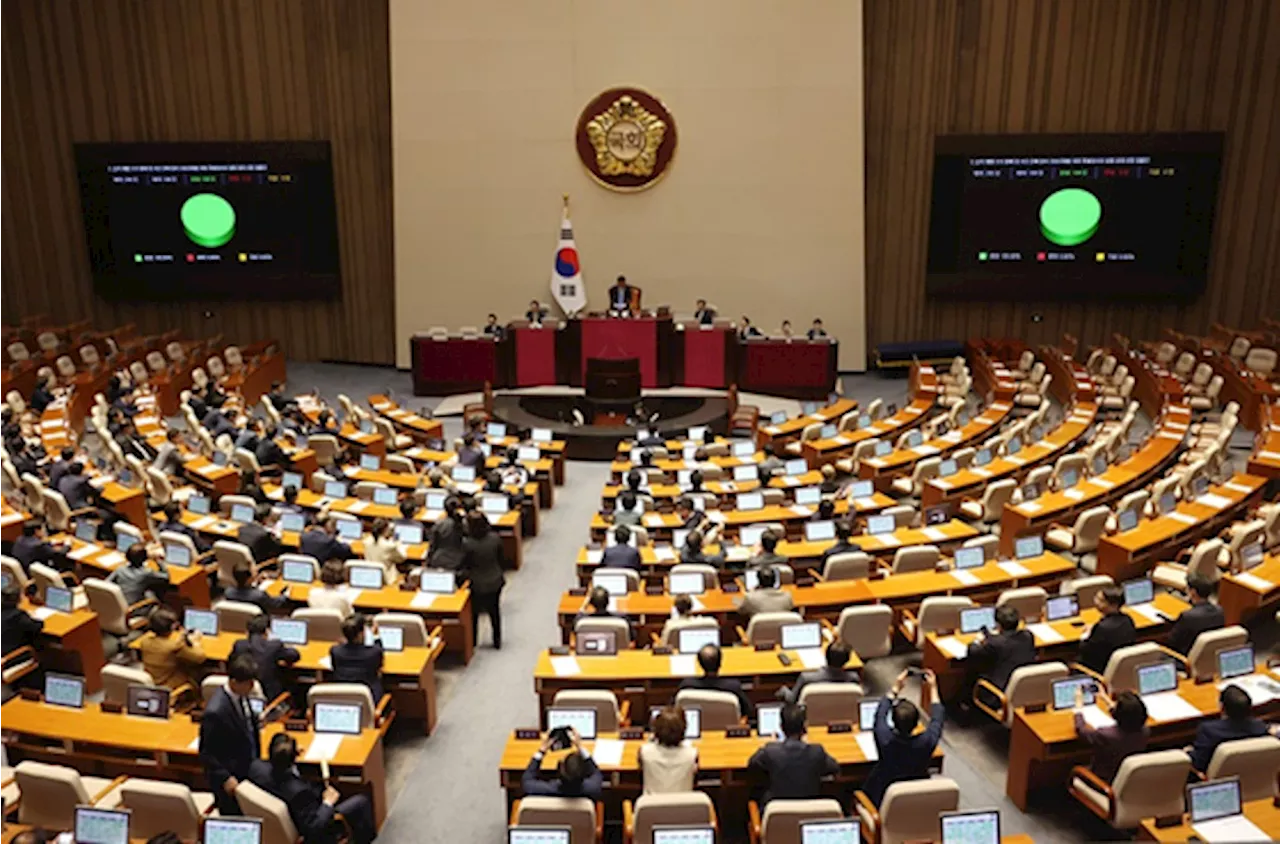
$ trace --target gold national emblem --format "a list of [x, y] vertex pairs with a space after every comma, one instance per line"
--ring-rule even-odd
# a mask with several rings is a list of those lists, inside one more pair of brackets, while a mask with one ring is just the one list
[[584, 110], [578, 122], [577, 143], [580, 158], [592, 177], [604, 186], [615, 190], [634, 191], [649, 187], [663, 175], [674, 152], [676, 138], [673, 119], [661, 102], [651, 95], [637, 89], [612, 89], [596, 97]]

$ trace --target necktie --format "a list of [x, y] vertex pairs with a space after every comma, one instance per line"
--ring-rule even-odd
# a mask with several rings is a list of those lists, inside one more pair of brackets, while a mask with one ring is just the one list
[[254, 738], [256, 731], [254, 717], [247, 698], [243, 697], [238, 698], [247, 733], [251, 739]]

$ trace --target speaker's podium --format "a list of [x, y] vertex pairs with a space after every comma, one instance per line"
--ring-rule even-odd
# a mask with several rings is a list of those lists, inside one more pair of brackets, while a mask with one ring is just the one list
[[513, 321], [509, 327], [515, 349], [514, 384], [518, 387], [553, 385], [557, 383], [557, 361], [556, 338], [559, 325], [557, 320], [548, 318], [537, 324], [523, 320]]
[[585, 397], [593, 410], [592, 425], [624, 425], [628, 414], [641, 397], [641, 384], [640, 361], [635, 358], [612, 359], [608, 358], [588, 358], [586, 362], [585, 383]]

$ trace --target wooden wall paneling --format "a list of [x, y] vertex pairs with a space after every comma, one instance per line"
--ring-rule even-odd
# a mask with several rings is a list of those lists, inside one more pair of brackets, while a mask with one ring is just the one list
[[[3, 157], [3, 301], [5, 322], [16, 322], [26, 313], [48, 312], [61, 321], [87, 317], [103, 328], [134, 321], [142, 332], [159, 332], [176, 326], [195, 338], [219, 333], [242, 342], [277, 336], [291, 358], [394, 362], [394, 299], [390, 180], [391, 175], [388, 10], [385, 0], [49, 0], [5, 0], [2, 23], [3, 113], [6, 129]], [[323, 140], [332, 142], [343, 299], [333, 302], [109, 303], [94, 296], [87, 261], [72, 143], [82, 141]]]

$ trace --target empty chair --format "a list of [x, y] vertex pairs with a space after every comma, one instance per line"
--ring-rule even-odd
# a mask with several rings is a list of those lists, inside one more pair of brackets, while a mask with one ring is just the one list
[[1279, 780], [1275, 773], [1280, 770], [1280, 738], [1268, 735], [1256, 737], [1226, 741], [1218, 745], [1205, 773], [1205, 779], [1211, 781], [1235, 776], [1240, 778], [1241, 796], [1242, 801], [1270, 799], [1280, 793], [1277, 786]]
[[970, 598], [961, 596], [931, 596], [925, 598], [917, 611], [902, 610], [902, 632], [907, 640], [915, 643], [917, 648], [923, 648], [927, 633], [951, 632], [960, 628], [960, 615], [962, 610], [971, 608], [975, 605]]
[[512, 825], [534, 827], [568, 827], [570, 831], [569, 844], [595, 844], [599, 839], [599, 831], [603, 825], [603, 807], [584, 797], [573, 798], [569, 797], [527, 796], [516, 801], [512, 808]]
[[[83, 587], [73, 585], [73, 581], [67, 580], [62, 573], [42, 563], [32, 563], [29, 568], [31, 580], [36, 586], [36, 596], [42, 602], [46, 600], [46, 592], [49, 587], [70, 589], [73, 596], [73, 607], [77, 609], [87, 606], [87, 597]], [[69, 573], [66, 577], [72, 577]]]
[[145, 598], [132, 606], [128, 604], [121, 588], [116, 584], [97, 578], [87, 578], [83, 585], [89, 608], [98, 615], [99, 623], [103, 630], [112, 635], [122, 639], [130, 637], [133, 632], [140, 629], [146, 625], [146, 618], [140, 615], [130, 619], [130, 614], [150, 605], [157, 603], [154, 598]]
[[89, 507], [72, 511], [62, 494], [44, 487], [39, 493], [43, 502], [43, 515], [50, 529], [56, 532], [67, 532], [71, 530], [71, 519], [78, 516], [95, 513], [95, 508]]
[[[108, 662], [102, 669], [103, 695], [104, 702], [123, 705], [127, 703], [129, 685], [157, 686], [154, 679], [147, 670], [140, 665], [128, 666]], [[171, 701], [185, 694], [189, 694], [194, 698], [196, 691], [194, 687], [188, 684], [184, 684], [170, 691]]]
[[1024, 621], [1031, 621], [1039, 619], [1043, 616], [1047, 599], [1047, 592], [1042, 587], [1022, 587], [1004, 590], [997, 599], [996, 603], [997, 607], [1009, 605], [1014, 607]]
[[999, 537], [995, 535], [985, 535], [966, 540], [961, 547], [977, 547], [983, 550], [984, 563], [999, 559]]
[[625, 702], [621, 707], [614, 692], [607, 689], [563, 689], [555, 693], [552, 703], [552, 707], [562, 707], [595, 710], [597, 731], [611, 733], [628, 724], [629, 702]]
[[1126, 494], [1117, 504], [1114, 513], [1107, 519], [1106, 530], [1111, 531], [1118, 529], [1118, 521], [1124, 512], [1133, 511], [1140, 520], [1151, 495], [1144, 488]]
[[1131, 755], [1122, 762], [1112, 783], [1107, 784], [1086, 767], [1077, 766], [1072, 769], [1069, 790], [1074, 797], [1093, 813], [1116, 829], [1129, 829], [1137, 826], [1145, 818], [1179, 816], [1184, 810], [1184, 788], [1191, 765], [1190, 758], [1181, 750], [1164, 750]]
[[1113, 579], [1107, 575], [1091, 575], [1064, 581], [1060, 587], [1060, 595], [1076, 595], [1079, 608], [1093, 607], [1096, 594], [1106, 587], [1114, 584]]
[[1055, 488], [1062, 489], [1066, 484], [1066, 476], [1073, 472], [1077, 481], [1083, 477], [1087, 468], [1086, 458], [1084, 454], [1077, 453], [1066, 455], [1058, 459], [1054, 467], [1052, 477], [1052, 483]]
[[1003, 510], [1012, 498], [1017, 488], [1017, 482], [1011, 479], [1004, 479], [987, 485], [980, 500], [963, 498], [959, 506], [959, 513], [965, 518], [987, 525], [998, 523], [1002, 516]]
[[341, 628], [344, 619], [341, 610], [330, 608], [318, 608], [302, 607], [293, 611], [290, 618], [307, 621], [308, 627], [308, 636], [310, 640], [339, 642], [344, 640]]
[[295, 825], [292, 820], [286, 803], [247, 780], [240, 780], [236, 786], [234, 795], [245, 816], [262, 820], [262, 844], [295, 844], [302, 840]]
[[[633, 808], [631, 801], [624, 801], [623, 813], [625, 838], [634, 844], [654, 844], [654, 827], [673, 826], [693, 826], [704, 825], [717, 826], [715, 808], [709, 796], [701, 791], [684, 793], [645, 795], [636, 800]], [[704, 710], [704, 728], [706, 715]]]
[[16, 559], [3, 555], [0, 559], [0, 569], [9, 580], [19, 586], [21, 591], [25, 592], [29, 580], [21, 565]]
[[938, 476], [941, 460], [937, 457], [928, 457], [917, 462], [909, 478], [905, 477], [895, 478], [891, 484], [892, 491], [901, 495], [920, 495], [924, 482]]
[[233, 453], [238, 465], [242, 472], [249, 472], [255, 475], [261, 473], [262, 469], [254, 453], [245, 448], [236, 448]]
[[119, 802], [119, 785], [110, 779], [82, 776], [73, 768], [28, 760], [20, 762], [13, 770], [14, 779], [21, 794], [18, 818], [19, 823], [55, 830], [74, 829], [75, 807], [82, 805], [98, 806], [102, 808], [115, 808]]
[[[978, 680], [973, 698], [973, 704], [1007, 728], [1013, 727], [1014, 714], [1018, 708], [1050, 704], [1053, 700], [1052, 683], [1068, 677], [1071, 672], [1065, 663], [1056, 661], [1025, 665], [1013, 670], [1003, 691], [983, 678]], [[988, 704], [990, 699], [998, 700], [999, 706], [995, 709]], [[982, 688], [985, 694], [977, 694], [977, 688]]]
[[1169, 562], [1163, 562], [1156, 565], [1151, 573], [1152, 580], [1163, 586], [1184, 591], [1187, 587], [1187, 578], [1194, 574], [1213, 582], [1220, 578], [1219, 562], [1227, 552], [1227, 546], [1221, 539], [1213, 538], [1201, 542], [1195, 546], [1185, 565]]
[[910, 527], [916, 519], [917, 515], [917, 511], [913, 506], [907, 505], [899, 505], [887, 508], [880, 514], [892, 517], [894, 520], [894, 529], [906, 527]]
[[868, 577], [873, 567], [873, 561], [870, 555], [859, 551], [836, 553], [827, 558], [824, 564], [822, 575], [823, 581], [829, 581], [855, 579]]
[[812, 726], [825, 726], [834, 721], [855, 722], [859, 714], [859, 703], [865, 695], [862, 686], [856, 683], [834, 682], [812, 682], [804, 684], [798, 701], [806, 710], [806, 722]]
[[897, 574], [922, 571], [932, 571], [936, 569], [941, 559], [941, 553], [937, 546], [931, 545], [921, 545], [899, 548], [895, 553], [892, 565], [892, 573]]
[[416, 613], [383, 612], [375, 615], [372, 621], [381, 629], [392, 628], [399, 629], [402, 633], [402, 639], [404, 647], [426, 647], [431, 643], [425, 622], [422, 616]]
[[600, 567], [593, 571], [593, 575], [598, 574], [598, 575], [607, 576], [611, 575], [625, 578], [628, 592], [634, 592], [640, 590], [640, 580], [639, 573], [633, 569], [625, 568]]
[[714, 730], [722, 730], [741, 724], [742, 714], [738, 697], [731, 692], [694, 689], [684, 689], [677, 692], [674, 703], [678, 706], [688, 708], [698, 708], [701, 713], [701, 727], [703, 731]]
[[[1045, 543], [1052, 548], [1069, 553], [1078, 557], [1097, 549], [1098, 543], [1104, 532], [1107, 520], [1112, 513], [1104, 504], [1085, 510], [1078, 516], [1072, 528], [1068, 529], [1058, 524], [1051, 525], [1045, 535]], [[1085, 569], [1091, 568], [1086, 564]]]
[[657, 644], [674, 648], [678, 643], [679, 631], [687, 629], [719, 629], [719, 622], [712, 616], [684, 616], [667, 620], [664, 624], [658, 639]]
[[236, 633], [245, 633], [248, 620], [264, 612], [259, 605], [239, 601], [221, 600], [213, 604], [212, 608], [217, 614], [220, 631]]
[[1185, 380], [1192, 371], [1195, 365], [1196, 361], [1195, 355], [1187, 350], [1178, 355], [1174, 365], [1173, 372], [1179, 379]]
[[1239, 624], [1201, 632], [1196, 638], [1186, 657], [1188, 675], [1197, 680], [1211, 680], [1218, 672], [1217, 656], [1219, 652], [1243, 646], [1249, 643], [1249, 632]]
[[368, 686], [362, 683], [323, 682], [312, 685], [307, 694], [307, 707], [310, 712], [317, 703], [332, 703], [358, 705], [361, 709], [361, 724], [363, 728], [371, 728], [375, 726], [385, 703], [389, 702], [389, 696], [384, 695], [383, 701], [375, 702]]
[[1103, 387], [1098, 402], [1100, 409], [1111, 411], [1124, 409], [1128, 404], [1135, 385], [1135, 379], [1133, 375], [1127, 375], [1122, 383], [1117, 387]]
[[863, 660], [889, 655], [892, 649], [893, 609], [889, 604], [846, 606], [841, 612], [836, 625], [837, 639], [850, 647]]
[[745, 632], [745, 643], [752, 645], [776, 645], [780, 642], [782, 625], [802, 623], [803, 619], [798, 612], [758, 612], [751, 617]]
[[172, 832], [185, 842], [199, 840], [201, 819], [213, 806], [214, 796], [206, 792], [194, 792], [183, 783], [146, 779], [130, 779], [120, 786], [121, 808], [131, 809], [129, 836], [138, 839], [149, 839], [164, 832]]
[[631, 637], [630, 625], [626, 619], [603, 616], [584, 616], [576, 620], [574, 626], [574, 633], [578, 635], [586, 633], [612, 633], [615, 637], [616, 646], [619, 650], [631, 647]]
[[808, 821], [836, 820], [845, 816], [838, 800], [828, 798], [812, 799], [773, 799], [766, 806], [762, 817], [755, 801], [748, 803], [751, 840], [767, 844], [801, 844], [801, 823]]
[[1276, 368], [1278, 356], [1276, 350], [1268, 348], [1256, 347], [1250, 349], [1246, 356], [1244, 362], [1245, 367], [1258, 377], [1268, 379]]
[[940, 776], [922, 780], [898, 782], [888, 786], [878, 810], [861, 790], [854, 792], [854, 806], [861, 824], [864, 840], [870, 844], [904, 844], [908, 842], [936, 840], [939, 828], [939, 817], [942, 813], [955, 811], [959, 804], [959, 787], [952, 779]]

